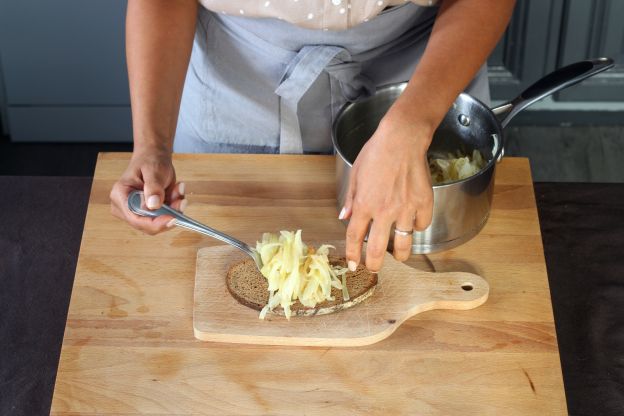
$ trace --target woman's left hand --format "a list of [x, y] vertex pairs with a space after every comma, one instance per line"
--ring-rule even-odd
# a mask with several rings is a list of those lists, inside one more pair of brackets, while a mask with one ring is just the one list
[[[380, 271], [388, 243], [392, 224], [398, 229], [406, 232], [425, 229], [432, 221], [433, 193], [426, 155], [434, 131], [458, 95], [468, 84], [488, 57], [504, 31], [514, 8], [514, 0], [497, 1], [464, 0], [442, 2], [424, 53], [404, 91], [387, 113], [375, 133], [362, 149], [351, 170], [350, 187], [340, 218], [351, 218], [346, 237], [348, 267], [353, 270], [360, 261], [363, 240], [372, 221], [366, 252], [366, 266], [373, 271]], [[394, 237], [394, 256], [399, 260], [406, 260], [410, 253], [412, 236], [395, 233]], [[454, 59], [456, 50], [462, 50], [462, 60]]]
[[370, 226], [366, 249], [366, 267], [370, 270], [376, 272], [380, 270], [388, 244], [392, 225], [398, 230], [410, 233], [394, 233], [394, 257], [400, 261], [406, 261], [411, 252], [412, 230], [423, 230], [431, 223], [433, 202], [433, 194], [428, 164], [426, 155], [434, 129], [429, 123], [412, 119], [392, 109], [384, 118], [376, 131], [362, 149], [353, 165], [345, 205], [339, 218], [350, 218], [346, 236], [346, 253], [349, 269], [354, 270], [360, 262], [363, 241]]

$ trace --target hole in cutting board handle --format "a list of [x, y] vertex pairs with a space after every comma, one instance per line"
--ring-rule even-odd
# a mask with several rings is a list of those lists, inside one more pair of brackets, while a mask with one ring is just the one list
[[461, 288], [465, 291], [469, 291], [473, 290], [474, 287], [472, 283], [465, 283], [461, 285]]

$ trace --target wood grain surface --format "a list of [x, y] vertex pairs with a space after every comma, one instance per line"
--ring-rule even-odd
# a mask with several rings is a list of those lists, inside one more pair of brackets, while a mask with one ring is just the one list
[[[179, 229], [152, 237], [135, 230], [110, 215], [108, 192], [127, 165], [130, 154], [101, 154], [96, 168], [67, 321], [52, 406], [53, 415], [194, 415], [201, 414], [260, 415], [325, 414], [354, 415], [467, 415], [554, 415], [567, 413], [545, 264], [528, 159], [505, 158], [498, 166], [491, 217], [482, 232], [467, 244], [441, 253], [413, 256], [407, 264], [427, 271], [464, 271], [481, 275], [490, 285], [489, 300], [472, 311], [429, 311], [406, 321], [392, 336], [371, 346], [344, 348], [263, 346], [203, 342], [194, 338], [192, 316], [196, 253], [200, 248], [219, 244], [212, 239]], [[302, 228], [309, 241], [344, 239], [344, 227], [337, 219], [334, 185], [334, 159], [329, 156], [237, 155], [174, 155], [178, 178], [187, 182], [188, 215], [251, 243], [263, 232]]]
[[[419, 313], [435, 309], [468, 310], [479, 306], [487, 300], [489, 289], [487, 282], [474, 273], [460, 272], [432, 273], [416, 269], [397, 261], [387, 252], [383, 267], [378, 274], [378, 282], [372, 296], [354, 307], [327, 315], [307, 317], [292, 317], [289, 321], [284, 317], [268, 313], [263, 321], [258, 318], [259, 312], [241, 304], [229, 294], [225, 277], [231, 266], [246, 258], [246, 254], [231, 246], [203, 247], [198, 253], [195, 280], [193, 322], [195, 337], [203, 341], [208, 341], [267, 345], [349, 347], [369, 345], [387, 338], [407, 319]], [[335, 247], [338, 255], [344, 255], [344, 241], [325, 241]]]

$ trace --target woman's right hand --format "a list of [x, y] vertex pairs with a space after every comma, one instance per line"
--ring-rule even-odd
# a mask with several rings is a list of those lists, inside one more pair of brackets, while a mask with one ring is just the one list
[[176, 176], [170, 152], [166, 151], [148, 150], [150, 151], [134, 152], [127, 168], [121, 177], [114, 185], [110, 194], [111, 206], [111, 211], [113, 215], [127, 222], [133, 227], [148, 234], [153, 235], [169, 229], [173, 224], [171, 216], [161, 216], [153, 218], [138, 216], [130, 211], [127, 204], [128, 196], [132, 190], [143, 190], [147, 207], [151, 209], [157, 209], [164, 203], [182, 212], [185, 208], [187, 203], [184, 197], [185, 187], [183, 182], [176, 183]]

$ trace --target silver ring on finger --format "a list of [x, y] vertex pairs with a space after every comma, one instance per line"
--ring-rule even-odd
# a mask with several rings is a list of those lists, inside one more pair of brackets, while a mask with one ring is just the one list
[[413, 230], [408, 231], [404, 231], [397, 228], [395, 228], [394, 231], [395, 234], [403, 236], [412, 236], [413, 232]]

